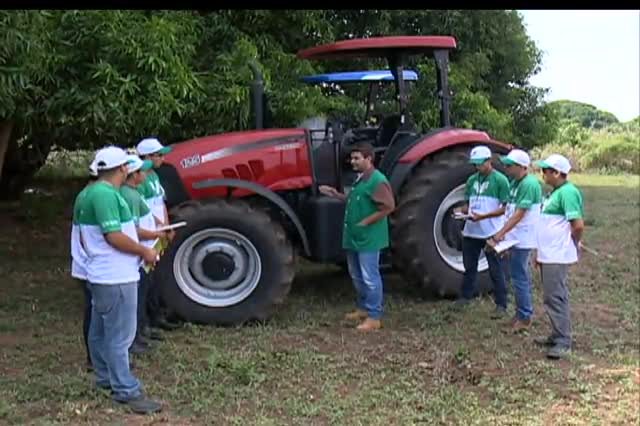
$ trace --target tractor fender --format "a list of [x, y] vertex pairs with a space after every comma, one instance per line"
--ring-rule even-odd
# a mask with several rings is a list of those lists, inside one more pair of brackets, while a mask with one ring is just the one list
[[195, 189], [199, 189], [215, 187], [222, 187], [243, 189], [251, 191], [269, 200], [283, 211], [295, 226], [302, 243], [304, 251], [307, 256], [311, 255], [308, 238], [300, 220], [298, 216], [283, 198], [271, 190], [263, 186], [253, 182], [235, 179], [208, 179], [195, 182], [191, 185]]
[[391, 185], [395, 193], [399, 193], [398, 192], [413, 169], [417, 165], [425, 158], [443, 150], [456, 146], [468, 146], [478, 144], [484, 144], [496, 151], [505, 153], [513, 149], [512, 145], [500, 141], [494, 140], [485, 132], [467, 129], [447, 129], [427, 135], [423, 138], [418, 140], [409, 147], [399, 158], [393, 167], [389, 177]]

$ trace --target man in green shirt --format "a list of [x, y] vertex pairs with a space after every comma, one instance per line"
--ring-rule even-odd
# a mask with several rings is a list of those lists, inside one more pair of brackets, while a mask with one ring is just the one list
[[536, 163], [541, 169], [544, 181], [554, 189], [544, 200], [537, 237], [537, 262], [540, 266], [543, 289], [544, 306], [553, 331], [549, 337], [536, 339], [536, 343], [548, 347], [547, 358], [558, 359], [570, 354], [571, 347], [571, 329], [568, 286], [567, 279], [569, 266], [578, 262], [584, 226], [583, 215], [583, 199], [579, 189], [567, 179], [571, 166], [568, 159], [558, 154], [552, 154], [545, 160]]
[[[164, 237], [164, 233], [156, 231], [156, 222], [150, 209], [138, 191], [138, 186], [142, 184], [145, 179], [145, 172], [151, 169], [152, 163], [148, 160], [143, 161], [136, 155], [129, 155], [128, 171], [129, 173], [125, 182], [120, 189], [120, 193], [127, 203], [132, 213], [138, 237], [143, 245], [152, 248], [156, 239]], [[149, 347], [147, 336], [161, 339], [161, 336], [152, 333], [148, 326], [148, 319], [146, 314], [147, 298], [150, 283], [149, 276], [144, 269], [140, 267], [140, 278], [138, 289], [137, 322], [136, 335], [130, 349], [131, 353], [141, 353], [146, 351]]]
[[385, 175], [374, 168], [374, 152], [371, 144], [359, 143], [351, 151], [351, 165], [359, 175], [348, 196], [331, 187], [323, 185], [319, 188], [322, 194], [346, 200], [343, 234], [343, 247], [346, 251], [348, 267], [357, 295], [357, 310], [345, 316], [349, 320], [363, 321], [356, 329], [363, 331], [376, 330], [382, 327], [383, 284], [379, 269], [380, 251], [389, 245], [388, 215], [395, 209], [395, 202], [391, 187]]
[[[150, 160], [153, 164], [153, 168], [149, 170], [143, 183], [139, 185], [138, 189], [159, 225], [169, 225], [169, 220], [168, 211], [165, 204], [165, 192], [162, 186], [158, 174], [153, 170], [162, 166], [164, 159], [164, 155], [171, 152], [171, 147], [163, 146], [157, 138], [146, 138], [137, 143], [136, 150], [143, 160]], [[150, 285], [149, 290], [147, 308], [151, 325], [167, 330], [172, 330], [177, 329], [178, 325], [167, 320], [162, 312], [160, 295], [157, 286]], [[173, 230], [167, 233], [168, 240], [171, 241], [175, 234]]]
[[127, 177], [127, 155], [122, 149], [115, 147], [106, 147], [97, 152], [93, 163], [98, 173], [98, 181], [87, 187], [85, 194], [77, 200], [77, 220], [79, 237], [83, 244], [86, 255], [86, 277], [91, 289], [92, 299], [92, 309], [89, 333], [89, 347], [98, 387], [111, 390], [115, 401], [128, 405], [136, 413], [152, 413], [160, 410], [162, 405], [144, 397], [139, 381], [130, 371], [128, 350], [135, 337], [137, 296], [137, 288], [141, 258], [146, 262], [154, 264], [158, 256], [154, 250], [139, 243], [132, 214], [126, 202], [118, 192]]
[[518, 242], [510, 251], [509, 267], [516, 303], [516, 313], [511, 322], [512, 330], [516, 332], [530, 327], [533, 313], [532, 290], [532, 280], [529, 260], [531, 251], [537, 247], [536, 235], [540, 212], [542, 193], [541, 183], [534, 176], [529, 174], [530, 156], [524, 151], [515, 149], [500, 159], [506, 167], [506, 172], [512, 179], [509, 199], [506, 211], [506, 222], [493, 238], [488, 240], [488, 244], [492, 245], [503, 240]]
[[[470, 302], [476, 291], [477, 272], [479, 257], [486, 245], [486, 241], [504, 226], [504, 217], [505, 207], [509, 197], [509, 182], [506, 176], [493, 168], [491, 161], [492, 151], [486, 146], [481, 145], [473, 148], [470, 154], [470, 163], [476, 167], [477, 172], [468, 178], [465, 189], [465, 205], [457, 211], [470, 215], [463, 228], [463, 241], [462, 246], [464, 269], [462, 291], [462, 297], [456, 302], [460, 305], [465, 305]], [[485, 250], [485, 256], [488, 263], [490, 276], [493, 283], [493, 290], [496, 309], [491, 318], [497, 319], [502, 317], [506, 314], [507, 304], [507, 292], [502, 262], [492, 250]]]

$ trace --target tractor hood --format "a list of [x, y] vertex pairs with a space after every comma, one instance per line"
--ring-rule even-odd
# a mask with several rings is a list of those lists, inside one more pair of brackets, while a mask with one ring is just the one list
[[258, 149], [305, 140], [305, 129], [278, 129], [276, 130], [259, 130], [234, 132], [198, 138], [174, 144], [170, 153], [165, 156], [165, 161], [175, 167], [179, 167], [183, 169], [194, 167], [207, 162]]
[[397, 55], [410, 55], [431, 54], [434, 50], [443, 49], [456, 49], [456, 42], [453, 37], [445, 36], [391, 36], [389, 37], [377, 37], [362, 39], [345, 40], [301, 50], [296, 55], [301, 59], [331, 59], [354, 58], [384, 58]]

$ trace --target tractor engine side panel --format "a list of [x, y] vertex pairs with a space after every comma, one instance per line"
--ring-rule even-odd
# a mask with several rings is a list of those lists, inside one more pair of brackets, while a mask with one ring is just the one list
[[[313, 179], [306, 133], [304, 129], [274, 130], [233, 133], [205, 138], [174, 145], [172, 152], [167, 155], [165, 161], [175, 168], [185, 190], [190, 199], [201, 199], [215, 197], [223, 197], [227, 195], [227, 189], [223, 187], [201, 188], [193, 188], [194, 183], [212, 179], [238, 179], [253, 182], [274, 191], [281, 191], [305, 188], [311, 186]], [[233, 197], [240, 197], [252, 194], [249, 189], [234, 189]]]

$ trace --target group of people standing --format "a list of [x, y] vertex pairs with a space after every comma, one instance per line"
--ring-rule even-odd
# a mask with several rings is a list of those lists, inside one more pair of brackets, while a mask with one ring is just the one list
[[85, 295], [85, 315], [83, 329], [89, 367], [95, 372], [97, 387], [111, 392], [114, 400], [127, 405], [136, 413], [152, 413], [161, 410], [161, 404], [145, 397], [139, 381], [131, 372], [130, 353], [142, 353], [150, 349], [149, 339], [162, 340], [163, 336], [156, 328], [167, 330], [175, 329], [178, 325], [163, 317], [157, 286], [153, 282], [152, 266], [159, 260], [154, 245], [160, 238], [173, 239], [172, 231], [162, 231], [160, 227], [170, 224], [164, 200], [164, 191], [154, 170], [162, 165], [164, 155], [171, 150], [152, 137], [138, 142], [135, 154], [129, 154], [121, 148], [111, 146], [98, 150], [89, 168], [92, 179], [78, 194], [74, 204], [71, 236], [72, 276], [83, 284]]
[[[524, 150], [514, 149], [500, 159], [509, 178], [493, 168], [491, 160], [492, 154], [487, 146], [477, 146], [470, 152], [470, 161], [478, 171], [467, 180], [465, 191], [466, 204], [458, 210], [468, 215], [463, 230], [463, 259], [465, 271], [463, 276], [462, 295], [457, 304], [468, 305], [476, 292], [478, 261], [482, 250], [485, 254], [493, 287], [496, 309], [491, 318], [500, 319], [507, 315], [507, 294], [506, 277], [510, 276], [514, 294], [516, 310], [509, 323], [514, 332], [529, 329], [533, 315], [531, 254], [535, 253], [535, 264], [539, 268], [542, 283], [544, 306], [552, 328], [551, 335], [534, 339], [535, 343], [547, 347], [547, 357], [551, 359], [563, 358], [571, 352], [571, 328], [569, 302], [568, 273], [569, 266], [578, 261], [584, 227], [582, 193], [567, 179], [572, 166], [566, 157], [555, 153], [535, 164], [540, 168], [544, 182], [551, 187], [551, 192], [544, 197], [541, 182], [529, 172], [531, 160]], [[507, 242], [508, 249], [504, 258], [496, 249]]]
[[[516, 310], [509, 323], [514, 333], [531, 327], [533, 313], [531, 256], [535, 251], [535, 264], [539, 267], [543, 286], [544, 304], [553, 331], [550, 336], [535, 339], [536, 343], [548, 347], [547, 357], [558, 360], [571, 352], [571, 328], [567, 277], [569, 266], [578, 261], [584, 225], [583, 218], [583, 202], [581, 191], [567, 179], [571, 168], [569, 160], [563, 156], [554, 154], [536, 164], [541, 170], [544, 182], [553, 189], [544, 197], [541, 183], [530, 171], [530, 157], [524, 150], [515, 149], [500, 158], [508, 177], [493, 167], [490, 147], [480, 145], [471, 149], [469, 162], [477, 169], [468, 179], [465, 188], [465, 204], [455, 210], [465, 220], [462, 245], [464, 270], [461, 296], [455, 303], [461, 307], [470, 304], [477, 293], [478, 261], [484, 251], [492, 284], [496, 308], [491, 318], [498, 319], [506, 317], [508, 304], [507, 277], [512, 281]], [[389, 246], [388, 217], [395, 208], [393, 192], [386, 177], [374, 167], [374, 150], [368, 143], [356, 144], [351, 152], [351, 163], [358, 176], [347, 195], [329, 186], [320, 186], [320, 193], [346, 201], [343, 238], [349, 272], [357, 294], [356, 310], [346, 314], [345, 319], [358, 322], [357, 329], [364, 331], [380, 329], [383, 309], [383, 284], [379, 269], [380, 252]], [[508, 248], [504, 256], [497, 253], [503, 245]]]

